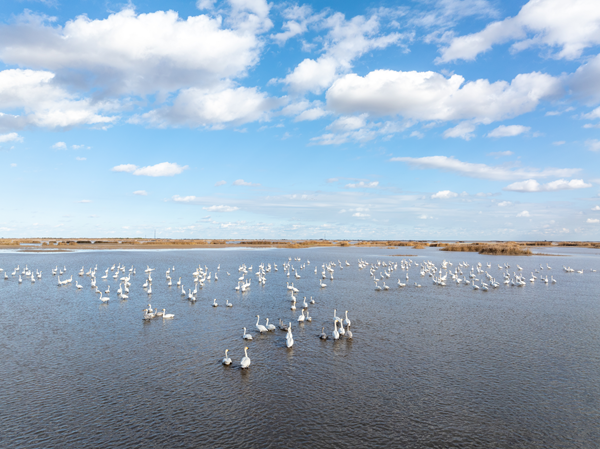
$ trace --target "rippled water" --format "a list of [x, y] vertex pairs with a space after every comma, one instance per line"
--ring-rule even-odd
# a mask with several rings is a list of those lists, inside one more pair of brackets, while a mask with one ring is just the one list
[[[9, 272], [9, 280], [0, 280], [0, 446], [13, 448], [184, 447], [258, 448], [285, 447], [352, 448], [361, 447], [517, 447], [564, 448], [600, 446], [600, 255], [598, 250], [552, 249], [566, 257], [535, 256], [526, 258], [485, 256], [469, 253], [446, 253], [435, 250], [390, 250], [379, 248], [331, 248], [323, 249], [112, 251], [45, 254], [0, 252], [0, 267]], [[375, 292], [367, 268], [359, 271], [356, 260], [400, 262], [399, 253], [418, 254], [416, 261], [485, 263], [493, 264], [489, 272], [501, 280], [497, 263], [520, 264], [527, 280], [538, 265], [549, 263], [558, 284], [537, 283], [520, 288], [504, 286], [483, 293], [464, 285], [435, 286], [411, 267], [409, 285], [402, 289], [395, 283], [407, 273], [398, 269], [389, 281], [390, 291]], [[174, 284], [180, 275], [187, 291], [198, 263], [213, 272], [220, 263], [219, 281], [207, 282], [195, 304], [183, 299]], [[261, 262], [278, 264], [279, 271], [268, 273], [266, 287], [254, 283], [248, 293], [235, 292], [240, 263], [256, 269]], [[127, 301], [116, 299], [117, 281], [99, 279], [107, 267], [120, 263], [138, 268]], [[348, 309], [354, 340], [322, 341], [318, 338], [322, 325], [330, 335], [334, 307], [340, 316]], [[285, 349], [285, 333], [279, 330], [261, 336], [254, 327], [257, 313], [275, 324], [280, 317], [293, 323], [294, 348]], [[286, 281], [300, 288], [299, 298], [313, 296], [317, 303], [309, 308], [313, 322], [297, 325], [300, 308], [292, 313]], [[98, 264], [98, 286], [111, 285], [110, 303], [102, 305], [89, 286], [89, 277], [78, 277], [77, 271]], [[321, 263], [348, 259], [352, 266], [336, 270], [326, 289], [319, 289]], [[44, 271], [42, 281], [18, 283], [10, 274], [17, 264]], [[291, 256], [310, 260], [300, 279], [288, 278], [281, 266]], [[174, 319], [142, 322], [142, 310], [148, 303], [175, 315]], [[51, 268], [66, 265], [74, 285], [58, 287]], [[142, 290], [145, 265], [155, 267], [152, 298]], [[247, 371], [238, 367], [246, 343], [252, 363]], [[167, 287], [164, 272], [174, 264], [173, 287]], [[234, 362], [230, 368], [220, 365], [227, 347]], [[562, 272], [562, 264], [585, 269], [584, 274]], [[243, 326], [255, 336], [252, 342], [242, 341]], [[221, 304], [216, 309], [210, 306], [214, 297]], [[85, 286], [77, 291], [75, 279]], [[224, 308], [226, 298], [235, 306]]]

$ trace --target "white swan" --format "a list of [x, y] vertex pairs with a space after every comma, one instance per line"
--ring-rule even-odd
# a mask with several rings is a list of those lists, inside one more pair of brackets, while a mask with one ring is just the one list
[[241, 368], [244, 369], [248, 368], [250, 366], [251, 362], [250, 358], [247, 355], [248, 346], [244, 348], [245, 354], [245, 355], [242, 359], [240, 363], [241, 363]]
[[297, 319], [298, 322], [304, 322], [305, 320], [304, 310], [302, 310], [301, 314]]
[[213, 307], [217, 307], [218, 305], [217, 301], [216, 303], [216, 298], [215, 298], [212, 305]]
[[226, 307], [232, 307], [233, 305], [231, 302], [230, 304], [228, 300], [226, 300], [226, 301]]
[[274, 331], [276, 329], [275, 325], [271, 324], [269, 324], [269, 318], [266, 318], [266, 328], [270, 331]]
[[163, 313], [162, 315], [163, 319], [165, 319], [174, 318], [174, 314], [166, 314], [165, 309], [163, 309]]
[[246, 329], [244, 326], [243, 331], [244, 329], [243, 339], [248, 340], [252, 340], [252, 335], [246, 333]]
[[319, 336], [320, 339], [325, 340], [327, 339], [327, 335], [324, 330], [324, 327], [322, 327], [322, 331], [320, 335]]
[[291, 307], [291, 311], [292, 309], [293, 311], [296, 310], [296, 305], [295, 307], [296, 301], [294, 298], [293, 303]]
[[345, 319], [344, 319], [342, 324], [346, 326], [350, 326], [351, 325], [351, 321], [349, 320], [347, 315], [348, 313], [348, 311], [345, 311]]
[[350, 327], [347, 327], [346, 332], [346, 336], [348, 339], [352, 339], [353, 337], [353, 335], [349, 328]]
[[259, 324], [259, 321], [260, 317], [258, 314], [257, 317], [256, 327], [262, 335], [263, 332], [268, 332], [268, 329], [264, 326]]
[[232, 362], [231, 358], [228, 357], [228, 349], [226, 349], [225, 352], [225, 358], [223, 358], [222, 363], [222, 364], [227, 366], [231, 364]]
[[288, 328], [288, 332], [286, 336], [286, 346], [287, 348], [291, 348], [292, 347], [294, 343], [293, 336], [291, 330], [291, 323], [290, 321]]
[[334, 321], [334, 332], [333, 330], [332, 336], [334, 340], [338, 340], [339, 338], [339, 333], [337, 329], [337, 321]]
[[102, 292], [100, 292], [100, 298], [99, 298], [102, 302], [106, 302], [110, 300], [110, 298], [108, 297], [103, 297]]

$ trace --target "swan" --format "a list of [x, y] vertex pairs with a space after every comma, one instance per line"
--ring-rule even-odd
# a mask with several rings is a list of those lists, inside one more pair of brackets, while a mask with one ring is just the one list
[[216, 303], [216, 298], [215, 298], [212, 305], [213, 307], [217, 307], [218, 305], [217, 301]]
[[309, 316], [309, 313], [307, 308], [306, 311], [306, 316], [305, 320], [309, 322], [312, 322], [312, 317]]
[[250, 358], [247, 355], [248, 346], [244, 348], [245, 354], [245, 355], [242, 359], [240, 363], [241, 363], [241, 368], [244, 369], [248, 368], [250, 366], [251, 362]]
[[291, 330], [291, 322], [289, 323], [288, 332], [286, 336], [286, 346], [287, 348], [291, 348], [292, 347], [294, 343], [293, 336]]
[[105, 294], [109, 294], [110, 292], [110, 285], [108, 285], [106, 290], [104, 292]]
[[324, 331], [324, 327], [322, 327], [322, 331], [320, 335], [319, 336], [320, 339], [325, 340], [327, 339], [327, 335]]
[[353, 337], [353, 335], [349, 328], [350, 327], [347, 327], [346, 332], [346, 336], [348, 339], [352, 339]]
[[285, 331], [289, 330], [288, 329], [288, 326], [284, 324], [282, 320], [280, 318], [279, 320], [279, 326], [280, 330]]
[[300, 316], [297, 319], [298, 322], [304, 322], [305, 320], [304, 309], [303, 309]]
[[228, 349], [226, 349], [225, 352], [225, 358], [223, 358], [222, 363], [223, 365], [227, 366], [231, 364], [232, 362], [231, 358], [228, 357]]
[[106, 302], [109, 301], [110, 298], [108, 297], [103, 297], [102, 292], [100, 292], [100, 298], [99, 298], [102, 302]]
[[275, 325], [271, 324], [269, 324], [269, 318], [266, 318], [266, 328], [270, 331], [274, 331], [276, 329]]
[[264, 326], [259, 324], [259, 321], [260, 317], [258, 314], [257, 317], [256, 327], [262, 335], [263, 332], [268, 332], [268, 329]]
[[166, 314], [165, 309], [163, 309], [163, 313], [162, 315], [163, 319], [165, 319], [174, 318], [174, 314]]
[[252, 340], [252, 335], [246, 333], [246, 329], [244, 326], [243, 331], [244, 329], [243, 339], [248, 340]]
[[77, 280], [76, 282], [76, 285], [77, 289], [82, 289], [83, 287], [82, 285], [78, 284]]
[[229, 303], [228, 299], [227, 301], [226, 299], [226, 307], [231, 307], [234, 305], [230, 303]]
[[311, 295], [310, 304], [315, 304], [315, 301], [312, 297]]
[[334, 321], [334, 332], [333, 330], [332, 336], [334, 340], [338, 340], [339, 338], [339, 333], [337, 329], [337, 321]]
[[334, 321], [342, 323], [340, 322], [342, 322], [341, 318], [337, 317], [337, 309], [334, 309], [334, 318], [333, 316]]
[[345, 319], [343, 321], [343, 325], [349, 326], [351, 325], [351, 321], [348, 318], [347, 313], [348, 315], [348, 311], [345, 311]]
[[340, 336], [344, 336], [345, 334], [345, 330], [340, 320], [340, 328], [338, 332], [339, 332]]
[[291, 311], [292, 309], [293, 311], [296, 310], [296, 305], [295, 307], [296, 301], [294, 298], [293, 303], [291, 307]]

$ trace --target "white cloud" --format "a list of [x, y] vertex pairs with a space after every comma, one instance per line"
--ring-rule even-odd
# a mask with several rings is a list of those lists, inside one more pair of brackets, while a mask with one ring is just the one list
[[67, 147], [65, 142], [58, 142], [53, 145], [52, 146], [53, 149], [66, 150], [67, 148]]
[[163, 162], [152, 166], [138, 167], [133, 164], [124, 164], [113, 167], [111, 170], [117, 172], [126, 172], [138, 176], [147, 176], [154, 177], [173, 176], [182, 173], [189, 166], [181, 166], [176, 163]]
[[600, 206], [597, 205], [593, 208], [591, 209], [594, 211], [600, 211]]
[[232, 212], [240, 209], [237, 207], [228, 206], [224, 205], [212, 205], [214, 206], [207, 207], [203, 207], [203, 209], [208, 211], [211, 212]]
[[565, 141], [555, 141], [551, 143], [554, 144], [552, 145], [559, 146], [563, 145], [567, 142]]
[[489, 156], [497, 157], [510, 156], [514, 154], [512, 151], [508, 150], [504, 151], [496, 152], [492, 152], [488, 153], [488, 157]]
[[531, 128], [526, 126], [518, 125], [508, 125], [510, 126], [501, 125], [493, 130], [487, 134], [487, 137], [510, 137], [519, 135], [529, 131]]
[[454, 127], [448, 129], [444, 131], [443, 136], [445, 138], [461, 138], [468, 141], [476, 135], [472, 134], [476, 127], [472, 122], [466, 121], [460, 123]]
[[87, 200], [81, 200], [77, 202], [79, 203], [90, 203], [93, 201], [89, 200], [85, 199]]
[[22, 142], [23, 140], [24, 139], [15, 132], [11, 132], [6, 134], [0, 135], [0, 143], [11, 142]]
[[326, 111], [319, 107], [308, 109], [301, 113], [295, 118], [294, 122], [307, 121], [311, 121], [316, 120], [330, 114], [330, 112]]
[[201, 198], [194, 196], [188, 196], [182, 197], [178, 195], [176, 195], [172, 197], [173, 201], [177, 202], [188, 203], [198, 202], [201, 201]]
[[541, 184], [535, 180], [529, 178], [529, 180], [513, 183], [503, 189], [507, 191], [526, 192], [541, 192], [587, 188], [592, 187], [592, 184], [589, 184], [580, 179], [573, 179], [569, 181], [561, 179], [545, 184]]
[[[72, 149], [76, 150], [84, 148], [86, 148], [86, 146], [84, 145], [78, 145], [74, 144], [70, 147], [72, 147]], [[90, 147], [87, 147], [87, 149], [90, 149]]]
[[589, 151], [600, 151], [600, 140], [596, 139], [590, 139], [585, 141], [585, 144]]
[[352, 217], [363, 218], [369, 217], [370, 215], [371, 214], [359, 213], [361, 212], [357, 212], [353, 214], [352, 213]]
[[78, 161], [84, 161], [87, 159], [84, 157], [76, 157], [75, 159]]
[[[573, 92], [575, 97], [587, 105], [594, 105], [600, 102], [600, 53], [579, 67], [568, 79], [569, 84]], [[593, 119], [600, 118], [600, 107], [591, 112], [583, 115], [583, 118]]]
[[390, 161], [404, 162], [415, 168], [424, 169], [439, 169], [444, 171], [453, 172], [463, 176], [475, 178], [495, 180], [507, 180], [531, 178], [559, 177], [569, 177], [581, 171], [581, 169], [563, 169], [547, 168], [542, 170], [536, 169], [511, 168], [503, 166], [491, 166], [483, 164], [463, 162], [452, 157], [440, 156], [429, 156], [420, 158], [404, 157], [395, 157], [390, 159]]
[[281, 82], [289, 86], [290, 90], [297, 92], [307, 92], [320, 93], [328, 87], [340, 74], [348, 71], [352, 66], [352, 61], [371, 50], [385, 48], [391, 45], [398, 45], [402, 40], [412, 38], [410, 34], [391, 33], [386, 35], [379, 35], [380, 27], [380, 17], [376, 14], [367, 19], [363, 16], [357, 16], [347, 21], [342, 13], [335, 13], [320, 22], [321, 27], [329, 30], [322, 43], [325, 52], [316, 60], [306, 58], [289, 74], [283, 79], [273, 81]]
[[433, 199], [447, 199], [454, 198], [458, 196], [458, 194], [449, 190], [442, 190], [444, 191], [440, 191], [435, 194], [431, 195], [432, 200]]
[[442, 55], [435, 61], [441, 63], [460, 59], [473, 61], [478, 55], [491, 49], [493, 45], [516, 41], [511, 47], [511, 51], [516, 52], [533, 47], [540, 47], [559, 48], [558, 52], [552, 56], [556, 58], [574, 59], [579, 57], [585, 48], [595, 45], [600, 44], [600, 9], [596, 0], [571, 0], [566, 2], [562, 0], [531, 0], [521, 8], [517, 15], [488, 25], [480, 32], [453, 38], [448, 46], [442, 49]]
[[509, 206], [513, 203], [509, 201], [503, 201], [499, 203], [498, 204], [499, 207], [504, 207]]
[[242, 179], [239, 179], [233, 182], [234, 187], [235, 186], [260, 186], [260, 184], [256, 183], [247, 182]]
[[[14, 111], [17, 115], [0, 114], [0, 128], [22, 128], [28, 125], [50, 128], [61, 128], [79, 125], [109, 125], [119, 118], [100, 115], [100, 111], [109, 106], [107, 102], [93, 102], [89, 99], [79, 97], [66, 91], [55, 82], [55, 76], [52, 72], [17, 69], [0, 70], [0, 107], [5, 110]], [[0, 50], [0, 56], [3, 49], [9, 46], [5, 44]], [[0, 36], [3, 30], [0, 26]]]
[[471, 120], [475, 123], [485, 123], [512, 118], [535, 109], [540, 100], [555, 96], [561, 92], [560, 80], [549, 75], [537, 72], [517, 75], [511, 82], [499, 81], [491, 83], [484, 79], [466, 82], [462, 76], [454, 75], [447, 78], [441, 74], [433, 72], [405, 72], [389, 70], [375, 70], [362, 77], [355, 74], [348, 74], [336, 80], [326, 94], [328, 107], [339, 114], [366, 113], [377, 115], [398, 115], [412, 120], [443, 121]]
[[367, 182], [359, 181], [361, 182], [346, 184], [345, 187], [348, 188], [374, 188], [378, 187], [379, 183], [378, 181], [371, 182]]
[[317, 15], [313, 13], [312, 8], [308, 5], [294, 5], [285, 9], [282, 13], [283, 17], [288, 20], [282, 24], [282, 29], [286, 31], [271, 35], [271, 38], [275, 40], [278, 44], [283, 45], [289, 39], [304, 33], [308, 30], [308, 26], [322, 19], [325, 15], [321, 14]]
[[589, 218], [585, 221], [588, 223], [600, 223], [600, 219], [595, 219]]
[[10, 166], [14, 168], [15, 167], [17, 167], [17, 164], [15, 163], [11, 163]]
[[[0, 28], [0, 41], [5, 42], [0, 51], [0, 59], [9, 64], [33, 67], [43, 67], [68, 77], [71, 70], [92, 75], [88, 81], [115, 93], [149, 94], [159, 91], [171, 91], [190, 86], [209, 86], [222, 79], [243, 76], [259, 59], [259, 53], [263, 44], [257, 34], [272, 26], [267, 16], [269, 8], [265, 1], [259, 0], [250, 1], [230, 0], [232, 8], [225, 22], [222, 15], [211, 17], [207, 15], [190, 16], [183, 20], [174, 10], [137, 14], [131, 6], [102, 19], [90, 19], [84, 14], [66, 22], [64, 26], [54, 25], [52, 20], [26, 13], [13, 24]], [[224, 28], [224, 22], [231, 24], [232, 28]]]
[[517, 214], [517, 217], [530, 217], [530, 213], [529, 212], [525, 210], [526, 211], [523, 211]]
[[144, 123], [157, 127], [178, 126], [201, 127], [211, 127], [219, 129], [225, 126], [235, 126], [250, 122], [268, 120], [268, 112], [282, 103], [280, 100], [271, 97], [255, 88], [238, 87], [234, 88], [207, 89], [193, 88], [185, 89], [179, 92], [172, 105], [168, 105], [151, 111], [140, 116], [135, 116], [130, 119], [130, 123]]
[[133, 194], [136, 195], [142, 196], [146, 196], [149, 194], [144, 190], [136, 190], [138, 191], [134, 191]]
[[223, 181], [219, 181], [216, 183], [215, 184], [216, 187], [221, 186], [226, 184], [226, 181], [222, 180]]
[[594, 119], [599, 119], [600, 117], [600, 107], [599, 107], [586, 114], [582, 114], [582, 118], [593, 120]]

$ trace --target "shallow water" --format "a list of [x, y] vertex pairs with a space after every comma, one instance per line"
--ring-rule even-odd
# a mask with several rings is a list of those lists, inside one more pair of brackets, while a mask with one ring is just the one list
[[[387, 447], [600, 447], [600, 251], [574, 248], [547, 250], [566, 257], [536, 256], [524, 258], [407, 249], [359, 248], [317, 248], [313, 249], [135, 251], [110, 251], [45, 254], [0, 252], [0, 267], [8, 272], [9, 280], [0, 280], [0, 447], [84, 448], [113, 447], [315, 447], [324, 448]], [[358, 270], [357, 259], [401, 262], [391, 254], [419, 254], [411, 260], [441, 262], [492, 263], [488, 271], [502, 281], [498, 264], [522, 265], [525, 278], [541, 264], [550, 265], [557, 284], [529, 283], [523, 288], [504, 286], [485, 292], [449, 282], [446, 287], [435, 286], [413, 266], [407, 288], [398, 288], [396, 281], [407, 273], [398, 269], [387, 282], [390, 291], [375, 292], [368, 268]], [[220, 263], [219, 280], [206, 283], [195, 304], [182, 297], [175, 284], [180, 275], [186, 289], [192, 286], [192, 273], [199, 264], [214, 272]], [[117, 281], [100, 279], [105, 269], [117, 263], [136, 266], [128, 301], [116, 299]], [[348, 309], [354, 339], [320, 341], [321, 326], [331, 335], [334, 308], [340, 317]], [[285, 349], [285, 333], [279, 330], [260, 336], [255, 327], [257, 314], [276, 325], [279, 318], [293, 322], [294, 348]], [[90, 287], [90, 278], [76, 275], [81, 267], [97, 266], [98, 287], [112, 286], [109, 304], [102, 304]], [[335, 268], [334, 279], [322, 290], [318, 284], [322, 263], [349, 260], [351, 267]], [[290, 256], [311, 262], [298, 279], [288, 278], [281, 266]], [[234, 291], [240, 264], [253, 265], [251, 290], [244, 293]], [[142, 310], [149, 303], [176, 316], [171, 320], [142, 321]], [[43, 278], [35, 283], [10, 276], [16, 265], [42, 270]], [[261, 262], [278, 264], [279, 271], [268, 273], [266, 286], [258, 286], [254, 274]], [[74, 284], [58, 288], [51, 268], [66, 265]], [[309, 307], [312, 323], [297, 324], [303, 295], [317, 303]], [[146, 264], [156, 268], [151, 299], [142, 288]], [[300, 288], [298, 310], [291, 312], [287, 281]], [[248, 371], [238, 368], [245, 344], [252, 362]], [[174, 265], [173, 287], [166, 287], [165, 270]], [[220, 365], [226, 348], [230, 349], [231, 368]], [[564, 273], [562, 265], [585, 269], [584, 274]], [[242, 341], [243, 326], [255, 337], [251, 342]], [[75, 280], [85, 286], [77, 291]], [[235, 306], [225, 308], [226, 298]], [[210, 306], [216, 297], [220, 307]]]

